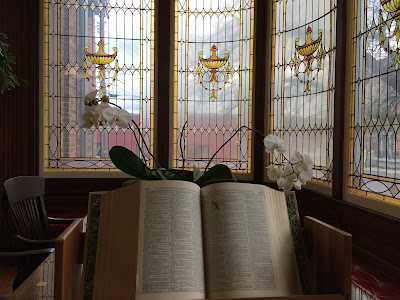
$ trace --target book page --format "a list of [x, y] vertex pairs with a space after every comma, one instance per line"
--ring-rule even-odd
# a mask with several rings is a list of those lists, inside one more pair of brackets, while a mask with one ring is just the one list
[[[294, 251], [287, 212], [285, 221], [283, 209], [278, 210], [275, 206], [279, 208], [286, 206], [285, 193], [272, 194], [266, 191], [264, 186], [258, 185], [235, 183], [217, 183], [201, 189], [203, 228], [203, 234], [205, 250], [207, 298], [229, 298], [279, 296], [301, 294], [301, 290]], [[282, 224], [286, 222], [288, 226], [281, 230]], [[295, 275], [288, 273], [296, 271]], [[289, 228], [289, 232], [285, 231]]]
[[205, 291], [201, 213], [200, 198], [200, 190], [198, 186], [192, 183], [180, 181], [153, 181], [141, 183], [141, 208], [139, 226], [138, 259], [138, 269], [136, 299], [144, 300], [161, 299], [205, 299]]

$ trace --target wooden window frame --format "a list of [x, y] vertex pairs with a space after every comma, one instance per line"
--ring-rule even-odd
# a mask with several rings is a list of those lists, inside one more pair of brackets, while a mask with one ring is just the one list
[[[337, 48], [341, 52], [336, 56], [341, 59], [336, 62], [337, 67], [336, 71], [337, 77], [336, 86], [340, 85], [340, 92], [335, 99], [341, 99], [335, 103], [338, 107], [335, 106], [335, 125], [340, 126], [335, 128], [335, 133], [337, 129], [341, 131], [337, 136], [338, 141], [334, 139], [334, 148], [336, 146], [334, 156], [336, 161], [342, 161], [343, 163], [336, 167], [337, 169], [335, 174], [335, 163], [334, 166], [334, 181], [336, 181], [334, 197], [376, 212], [400, 219], [400, 206], [380, 199], [379, 196], [366, 196], [365, 192], [352, 190], [349, 185], [349, 179], [351, 167], [351, 142], [350, 132], [351, 124], [351, 105], [354, 101], [354, 96], [352, 84], [354, 80], [355, 45], [353, 45], [353, 38], [356, 28], [356, 21], [355, 17], [357, 0], [338, 0], [341, 4], [340, 13], [338, 9], [338, 17], [337, 26], [341, 28], [340, 34], [337, 34]], [[337, 111], [341, 112], [341, 116], [345, 116], [344, 122], [336, 112]], [[346, 75], [340, 77], [341, 73]], [[348, 152], [348, 156], [343, 154]]]
[[[354, 19], [354, 10], [355, 0], [337, 0], [335, 86], [333, 153], [334, 160], [332, 186], [312, 181], [308, 182], [304, 189], [320, 192], [339, 200], [343, 200], [386, 214], [400, 218], [400, 206], [395, 205], [369, 197], [359, 195], [348, 190], [349, 156], [344, 154], [349, 151], [349, 141], [348, 130], [350, 123], [350, 108], [349, 103], [354, 100], [351, 90], [353, 53], [352, 48], [352, 31]], [[173, 150], [172, 132], [173, 128], [173, 79], [174, 43], [175, 9], [174, 0], [155, 0], [155, 100], [154, 153], [161, 165], [171, 167]], [[269, 132], [269, 121], [265, 116], [270, 116], [270, 108], [269, 104], [271, 75], [269, 71], [272, 66], [271, 36], [273, 23], [272, 9], [273, 5], [272, 1], [254, 0], [254, 64], [253, 93], [254, 104], [253, 113], [253, 128], [262, 132]], [[265, 166], [269, 164], [269, 155], [265, 154], [262, 136], [252, 134], [252, 174], [237, 174], [238, 180], [259, 183], [273, 184], [267, 178]], [[43, 151], [41, 151], [39, 174], [46, 177], [75, 178], [127, 178], [126, 174], [118, 171], [48, 172], [43, 172]], [[43, 127], [43, 111], [40, 107], [41, 130]], [[40, 129], [40, 145], [43, 145], [43, 133]], [[43, 95], [43, 85], [40, 90]], [[43, 20], [43, 9], [41, 11]]]

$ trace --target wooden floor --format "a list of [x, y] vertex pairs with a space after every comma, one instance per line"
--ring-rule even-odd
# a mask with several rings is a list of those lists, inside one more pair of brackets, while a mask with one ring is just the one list
[[13, 283], [15, 278], [17, 274], [17, 266], [16, 264], [4, 261], [0, 261], [0, 299], [4, 297], [8, 297], [12, 292]]

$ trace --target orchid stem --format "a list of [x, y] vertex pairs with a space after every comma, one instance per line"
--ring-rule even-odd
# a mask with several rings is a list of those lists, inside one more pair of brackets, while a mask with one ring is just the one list
[[162, 168], [161, 167], [158, 161], [153, 155], [148, 147], [146, 142], [137, 123], [132, 119], [132, 121], [137, 129], [142, 140], [144, 145], [145, 145], [146, 149], [151, 157], [153, 158], [156, 163], [158, 167], [158, 168]]
[[[145, 140], [137, 123], [132, 119], [133, 124], [134, 122], [135, 127], [137, 130], [144, 145], [149, 154], [153, 159], [159, 168], [161, 168], [161, 167], [158, 161], [153, 155], [149, 149]], [[145, 155], [136, 136], [136, 134], [134, 130], [130, 124], [128, 124], [131, 131], [133, 132], [137, 143], [140, 151], [143, 157], [144, 160], [145, 156]], [[123, 108], [114, 103], [109, 102], [109, 104], [113, 105], [120, 109], [122, 109]]]
[[180, 137], [180, 142], [179, 144], [182, 157], [182, 171], [184, 174], [185, 160], [185, 142], [182, 150], [182, 145], [183, 133], [186, 125], [188, 121], [186, 120], [183, 126]]

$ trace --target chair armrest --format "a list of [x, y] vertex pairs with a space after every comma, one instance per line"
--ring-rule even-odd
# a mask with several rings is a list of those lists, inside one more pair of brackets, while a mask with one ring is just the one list
[[55, 239], [47, 240], [36, 240], [25, 238], [19, 235], [15, 235], [13, 238], [18, 241], [21, 242], [26, 245], [31, 246], [37, 246], [53, 248], [55, 247]]
[[69, 219], [59, 218], [47, 217], [48, 222], [51, 224], [70, 224], [75, 220], [77, 219], [75, 218], [67, 218]]
[[31, 250], [19, 251], [11, 252], [13, 251], [8, 252], [4, 252], [0, 251], [0, 257], [17, 257], [34, 255], [38, 254], [49, 253], [53, 252], [56, 249], [54, 248], [44, 248], [42, 249], [37, 249]]
[[313, 294], [324, 294], [339, 293], [345, 295], [346, 299], [351, 299], [352, 250], [352, 236], [348, 233], [327, 224], [312, 217], [306, 216], [304, 219], [304, 231], [310, 267], [310, 277]]

